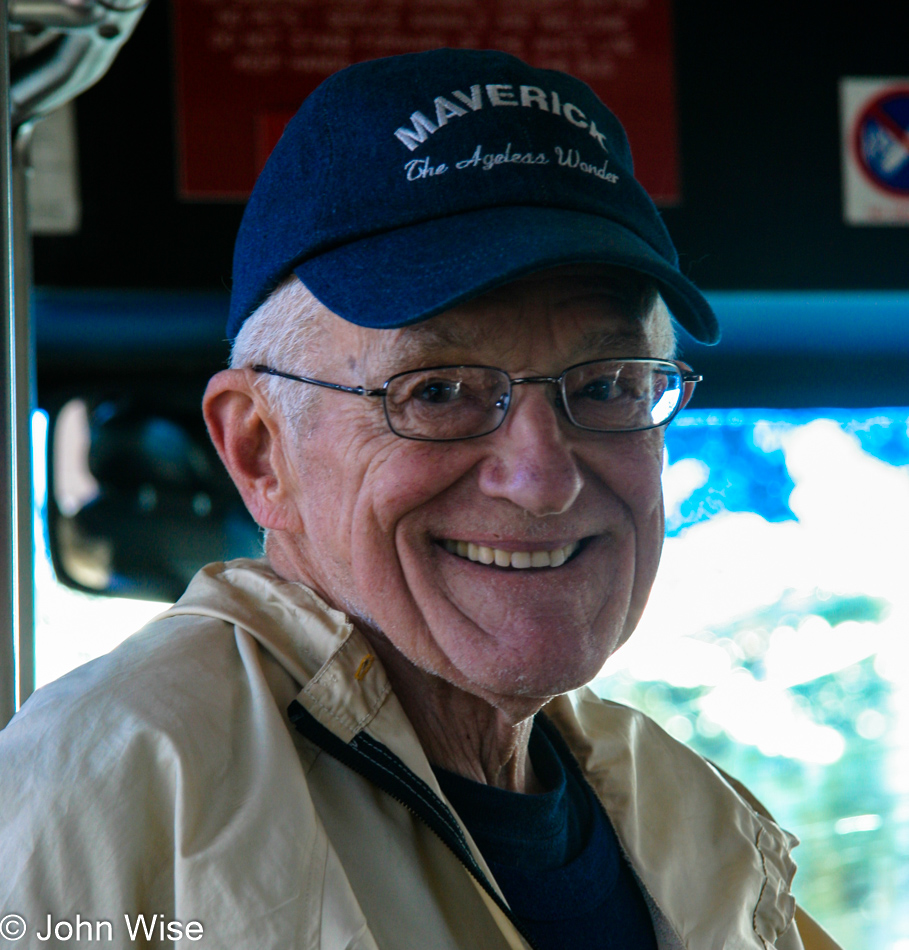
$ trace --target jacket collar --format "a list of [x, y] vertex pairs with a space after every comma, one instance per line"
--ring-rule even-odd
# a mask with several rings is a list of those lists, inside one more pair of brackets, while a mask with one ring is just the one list
[[766, 947], [790, 926], [796, 908], [789, 886], [796, 869], [790, 852], [798, 840], [752, 810], [707, 761], [663, 731], [655, 722], [636, 710], [600, 699], [587, 688], [552, 700], [544, 710], [562, 734], [600, 798], [647, 894], [666, 914], [686, 947]]
[[[795, 904], [788, 888], [796, 868], [789, 853], [797, 840], [752, 810], [706, 760], [675, 740], [642, 713], [598, 698], [587, 688], [552, 700], [544, 710], [560, 731], [601, 800], [650, 901], [658, 923], [665, 924], [662, 946], [760, 948], [773, 944], [792, 922]], [[325, 727], [347, 743], [363, 730], [385, 746], [439, 795], [443, 796], [416, 735], [393, 692], [382, 665], [363, 636], [343, 613], [333, 609], [304, 585], [279, 578], [264, 560], [241, 560], [204, 567], [168, 615], [191, 614], [215, 617], [249, 632], [301, 686], [296, 700]]]

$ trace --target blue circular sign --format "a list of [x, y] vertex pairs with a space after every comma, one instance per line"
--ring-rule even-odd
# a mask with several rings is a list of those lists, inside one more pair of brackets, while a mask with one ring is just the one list
[[909, 198], [909, 87], [891, 88], [871, 100], [861, 112], [855, 126], [853, 146], [859, 166], [873, 185], [891, 194]]

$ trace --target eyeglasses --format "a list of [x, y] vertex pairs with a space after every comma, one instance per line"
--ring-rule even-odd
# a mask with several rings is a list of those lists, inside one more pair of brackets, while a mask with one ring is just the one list
[[502, 424], [511, 405], [513, 386], [528, 384], [551, 384], [560, 387], [556, 402], [574, 426], [592, 432], [632, 432], [665, 426], [676, 416], [701, 376], [688, 371], [680, 364], [664, 360], [633, 358], [590, 361], [569, 367], [560, 376], [511, 378], [504, 370], [486, 366], [440, 366], [407, 371], [391, 376], [380, 389], [353, 387], [290, 374], [260, 364], [252, 367], [253, 371], [351, 394], [382, 399], [387, 423], [392, 432], [406, 439], [426, 441], [454, 441], [480, 437], [494, 432]]

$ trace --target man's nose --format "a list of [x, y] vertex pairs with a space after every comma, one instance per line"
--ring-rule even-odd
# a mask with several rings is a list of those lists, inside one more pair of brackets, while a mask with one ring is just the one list
[[487, 495], [506, 499], [533, 515], [542, 516], [562, 513], [570, 508], [581, 490], [583, 479], [567, 432], [568, 422], [551, 400], [551, 386], [532, 384], [514, 388], [512, 395], [513, 402], [503, 425], [489, 437], [490, 450], [480, 467], [479, 481], [481, 490]]

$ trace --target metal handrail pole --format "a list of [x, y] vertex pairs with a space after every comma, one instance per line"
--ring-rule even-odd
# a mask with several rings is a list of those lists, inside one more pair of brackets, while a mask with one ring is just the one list
[[28, 122], [14, 130], [11, 153], [13, 212], [12, 218], [15, 342], [14, 357], [16, 361], [15, 383], [16, 455], [15, 489], [17, 517], [16, 632], [17, 707], [21, 707], [35, 688], [35, 536], [32, 430], [32, 416], [37, 403], [37, 372], [33, 325], [31, 317], [32, 249], [28, 217], [28, 179], [30, 172], [30, 144], [34, 124]]
[[94, 3], [62, 3], [57, 0], [10, 0], [10, 17], [15, 25], [34, 23], [45, 29], [67, 30], [91, 27], [104, 18], [104, 8]]
[[0, 118], [0, 205], [3, 217], [0, 221], [1, 263], [0, 290], [4, 312], [0, 324], [0, 348], [4, 365], [0, 398], [0, 438], [5, 449], [0, 467], [0, 542], [2, 549], [0, 560], [0, 727], [5, 726], [16, 710], [17, 677], [16, 650], [18, 615], [17, 601], [18, 577], [18, 539], [16, 402], [17, 398], [15, 346], [16, 342], [15, 287], [13, 266], [12, 168], [11, 157], [9, 17], [8, 0], [0, 0]]
[[[29, 309], [31, 269], [31, 245], [27, 222], [28, 124], [63, 104], [97, 81], [105, 72], [141, 17], [148, 0], [11, 0], [0, 0], [0, 197], [2, 201], [2, 273], [0, 288], [6, 313], [0, 321], [0, 351], [4, 367], [0, 400], [0, 444], [6, 448], [0, 469], [0, 693], [0, 729], [5, 725], [34, 688], [35, 669], [34, 522], [31, 428], [32, 410], [35, 404], [35, 356]], [[19, 19], [12, 24], [17, 30], [50, 29], [64, 34], [52, 59], [33, 61], [34, 71], [20, 70], [15, 91], [10, 88], [10, 42], [11, 14]]]

